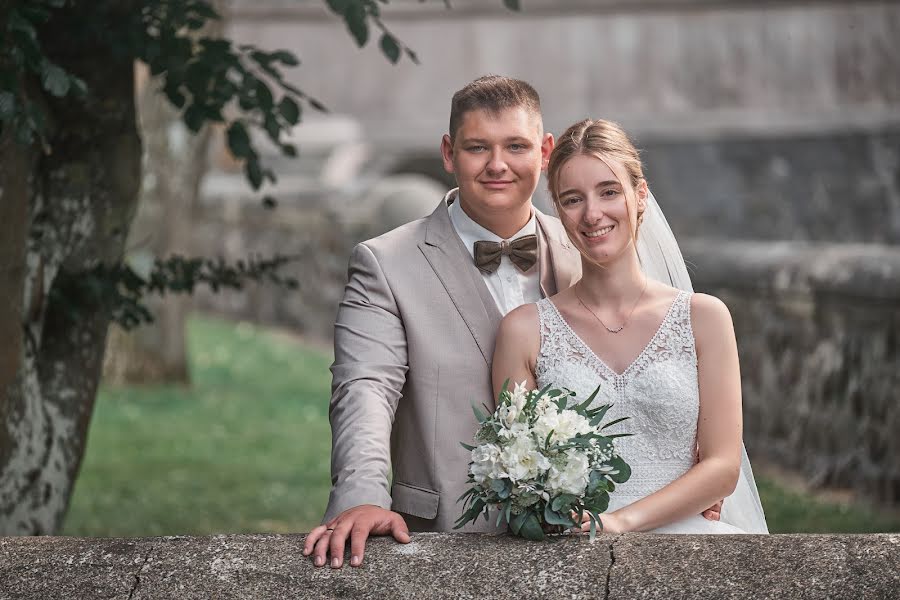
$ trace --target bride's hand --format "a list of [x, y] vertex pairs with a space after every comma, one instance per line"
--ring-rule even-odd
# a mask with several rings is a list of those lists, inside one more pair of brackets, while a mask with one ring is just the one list
[[[605, 513], [600, 515], [600, 519], [602, 524], [602, 529], [598, 523], [597, 532], [616, 534], [625, 533], [626, 531], [623, 521], [614, 513]], [[586, 514], [582, 521], [581, 528], [582, 532], [590, 532], [590, 519]]]

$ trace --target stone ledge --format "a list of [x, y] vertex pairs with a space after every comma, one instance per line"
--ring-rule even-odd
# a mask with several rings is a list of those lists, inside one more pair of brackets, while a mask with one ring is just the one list
[[172, 598], [417, 598], [600, 598], [888, 598], [900, 588], [900, 534], [850, 535], [688, 536], [634, 535], [600, 536], [592, 543], [584, 536], [566, 536], [554, 542], [533, 543], [511, 537], [476, 534], [414, 534], [412, 543], [403, 546], [381, 537], [370, 542], [363, 568], [317, 569], [300, 554], [305, 535], [237, 535], [122, 539], [46, 537], [0, 538], [0, 599]]

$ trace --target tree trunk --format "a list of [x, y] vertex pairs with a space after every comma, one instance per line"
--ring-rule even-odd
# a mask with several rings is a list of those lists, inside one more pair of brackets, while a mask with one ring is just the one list
[[[59, 530], [81, 461], [99, 379], [110, 315], [99, 307], [78, 304], [64, 292], [66, 285], [100, 262], [111, 264], [121, 262], [124, 244], [136, 205], [140, 173], [141, 144], [135, 121], [132, 60], [118, 57], [103, 46], [66, 47], [70, 29], [63, 17], [55, 17], [51, 33], [41, 40], [47, 54], [57, 63], [86, 81], [92, 93], [83, 101], [70, 97], [50, 103], [50, 112], [57, 129], [48, 134], [48, 150], [28, 168], [28, 151], [5, 143], [0, 150], [0, 182], [2, 186], [3, 235], [0, 242], [0, 257], [4, 281], [13, 296], [0, 295], [0, 333], [24, 327], [23, 342], [3, 349], [0, 388], [4, 393], [0, 432], [0, 534], [48, 534]], [[14, 220], [27, 222], [27, 242], [16, 236]], [[86, 9], [77, 2], [72, 11]]]
[[[159, 91], [158, 81], [147, 78], [146, 67], [138, 65], [138, 90], [137, 103], [142, 139], [144, 143], [143, 173], [139, 204], [127, 245], [128, 260], [137, 265], [151, 265], [154, 260], [173, 254], [189, 255], [191, 213], [206, 165], [209, 133], [206, 127], [196, 135], [187, 130], [178, 113]], [[189, 383], [185, 341], [185, 318], [189, 298], [170, 294], [163, 297], [156, 296], [145, 299], [156, 321], [128, 332], [115, 325], [111, 328], [104, 367], [104, 381], [117, 385], [160, 383]]]

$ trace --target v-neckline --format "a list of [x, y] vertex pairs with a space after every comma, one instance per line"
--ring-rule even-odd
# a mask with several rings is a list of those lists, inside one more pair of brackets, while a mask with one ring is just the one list
[[687, 292], [680, 290], [670, 304], [660, 324], [654, 333], [638, 354], [625, 368], [621, 373], [618, 373], [607, 364], [574, 330], [551, 299], [547, 299], [557, 316], [572, 336], [589, 354], [598, 364], [616, 379], [622, 379], [635, 367], [659, 336], [670, 319], [675, 307], [678, 302]]

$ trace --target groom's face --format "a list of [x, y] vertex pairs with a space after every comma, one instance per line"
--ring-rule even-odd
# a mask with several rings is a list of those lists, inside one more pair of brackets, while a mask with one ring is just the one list
[[553, 146], [553, 136], [543, 133], [541, 116], [517, 106], [494, 113], [479, 109], [465, 113], [459, 126], [452, 139], [445, 134], [441, 148], [445, 169], [456, 177], [460, 190], [460, 201], [467, 214], [479, 223], [483, 219], [490, 221], [499, 214], [507, 212], [511, 215], [529, 203]]

